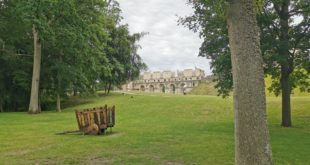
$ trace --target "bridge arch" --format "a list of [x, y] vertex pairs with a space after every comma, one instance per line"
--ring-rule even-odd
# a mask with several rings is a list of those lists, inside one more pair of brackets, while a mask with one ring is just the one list
[[159, 87], [160, 91], [160, 92], [165, 93], [166, 87], [165, 89], [165, 84], [161, 84], [159, 85], [160, 89]]
[[155, 86], [151, 84], [150, 86], [149, 84], [149, 90], [150, 92], [154, 92], [155, 90]]
[[176, 93], [176, 85], [174, 84], [170, 84], [170, 93]]
[[180, 93], [185, 94], [186, 86], [186, 82], [185, 84], [184, 82], [180, 84]]
[[140, 85], [140, 91], [145, 91], [145, 86], [144, 85]]

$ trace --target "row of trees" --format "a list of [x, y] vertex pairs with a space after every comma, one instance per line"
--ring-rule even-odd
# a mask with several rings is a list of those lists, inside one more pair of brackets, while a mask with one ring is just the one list
[[118, 86], [129, 80], [133, 79], [138, 76], [140, 71], [146, 67], [137, 53], [139, 46], [137, 43], [144, 33], [130, 34], [127, 26], [120, 23], [121, 20], [119, 4], [113, 0], [93, 0], [89, 1], [75, 0], [27, 0], [23, 1], [15, 0], [0, 0], [0, 7], [0, 78], [0, 111], [14, 111], [27, 109], [29, 104], [29, 113], [38, 113], [51, 101], [56, 101], [57, 105], [57, 111], [61, 111], [60, 100], [69, 94], [92, 93], [100, 86], [104, 88], [108, 91], [114, 86]]
[[[264, 61], [264, 72], [266, 76], [269, 75], [273, 78], [272, 84], [269, 90], [274, 92], [277, 95], [282, 94], [282, 126], [289, 127], [292, 125], [291, 118], [291, 111], [290, 96], [294, 88], [299, 87], [301, 91], [310, 92], [310, 6], [308, 0], [270, 0], [258, 1], [254, 0], [255, 5], [254, 9], [257, 14], [256, 17], [260, 31], [260, 47]], [[217, 83], [216, 87], [221, 95], [227, 96], [233, 88], [233, 81], [231, 57], [231, 45], [229, 44], [228, 25], [225, 12], [227, 7], [221, 4], [227, 4], [226, 0], [217, 1], [201, 0], [188, 0], [188, 2], [193, 8], [195, 12], [192, 16], [181, 18], [179, 22], [195, 32], [199, 32], [204, 41], [201, 46], [199, 55], [211, 59], [211, 67]]]

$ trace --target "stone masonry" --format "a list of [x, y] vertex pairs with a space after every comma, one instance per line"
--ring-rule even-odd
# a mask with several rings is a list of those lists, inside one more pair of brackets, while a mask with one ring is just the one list
[[142, 75], [140, 77], [138, 80], [131, 82], [123, 86], [123, 90], [128, 91], [143, 91], [147, 92], [168, 93], [178, 93], [182, 94], [190, 92], [191, 90], [205, 79], [205, 74], [203, 70], [198, 68], [194, 68], [196, 69], [185, 69], [184, 71], [170, 72], [172, 71], [154, 72], [146, 72]]

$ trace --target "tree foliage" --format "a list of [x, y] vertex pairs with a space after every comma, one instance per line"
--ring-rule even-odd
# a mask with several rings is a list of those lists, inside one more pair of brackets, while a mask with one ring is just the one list
[[0, 106], [1, 110], [12, 111], [23, 110], [27, 109], [30, 93], [33, 59], [33, 44], [32, 27], [35, 26], [38, 30], [42, 47], [42, 54], [40, 86], [40, 99], [41, 107], [45, 109], [59, 97], [64, 98], [73, 94], [91, 94], [98, 90], [98, 83], [109, 83], [110, 87], [117, 86], [137, 77], [140, 71], [146, 67], [137, 52], [138, 42], [142, 34], [129, 34], [128, 25], [121, 25], [121, 11], [117, 2], [113, 0], [105, 1], [99, 0], [85, 1], [63, 0], [27, 0], [23, 1], [11, 0], [4, 0], [0, 2], [0, 43], [1, 47], [0, 52]]
[[[272, 83], [269, 89], [277, 95], [282, 94], [282, 126], [291, 127], [291, 115], [290, 94], [294, 88], [299, 87], [301, 91], [310, 92], [310, 30], [310, 6], [308, 0], [273, 0], [257, 1], [253, 1], [257, 15], [257, 19], [261, 34], [261, 44], [260, 48], [263, 54], [265, 75], [272, 77]], [[225, 5], [220, 5], [218, 1], [194, 0], [188, 0], [188, 3], [192, 6], [195, 11], [193, 15], [180, 19], [180, 23], [186, 26], [190, 29], [199, 33], [204, 40], [201, 46], [199, 55], [211, 59], [211, 67], [217, 83], [216, 88], [218, 89], [219, 95], [228, 96], [233, 87], [230, 54], [231, 54], [228, 39], [227, 25], [225, 21]]]
[[[309, 2], [305, 1], [268, 0], [263, 1], [255, 1], [258, 14], [257, 18], [261, 31], [261, 51], [262, 49], [265, 65], [265, 73], [271, 75], [274, 81], [270, 89], [272, 91], [276, 94], [280, 94], [281, 90], [280, 83], [280, 64], [287, 62], [291, 64], [290, 69], [292, 73], [290, 79], [293, 88], [300, 87], [302, 91], [310, 91], [309, 77], [310, 69], [309, 65], [310, 61], [309, 49], [310, 47], [309, 37], [310, 24], [309, 19], [310, 7]], [[200, 48], [199, 56], [205, 57], [211, 60], [211, 65], [212, 71], [216, 78], [218, 93], [226, 97], [233, 88], [230, 58], [230, 51], [229, 47], [227, 25], [225, 21], [225, 5], [221, 5], [220, 3], [225, 4], [225, 1], [221, 2], [200, 0], [188, 0], [188, 4], [192, 6], [194, 10], [194, 14], [191, 16], [180, 18], [179, 22], [190, 29], [199, 33], [204, 40]], [[281, 56], [279, 51], [283, 48], [280, 36], [281, 25], [280, 24], [280, 10], [283, 4], [288, 2], [290, 10], [287, 16], [289, 21], [289, 41], [288, 48], [290, 56], [288, 58]]]

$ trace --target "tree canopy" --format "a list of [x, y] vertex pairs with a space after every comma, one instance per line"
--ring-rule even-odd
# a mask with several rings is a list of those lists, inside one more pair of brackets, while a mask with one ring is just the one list
[[[1, 111], [13, 111], [26, 110], [29, 102], [31, 87], [32, 67], [34, 64], [33, 60], [35, 52], [33, 38], [34, 40], [33, 30], [36, 30], [41, 47], [40, 75], [39, 92], [39, 105], [43, 110], [61, 99], [74, 94], [90, 94], [95, 92], [103, 84], [108, 84], [110, 88], [118, 86], [130, 80], [137, 78], [141, 70], [147, 68], [141, 59], [137, 52], [139, 39], [145, 34], [141, 33], [135, 34], [130, 34], [128, 26], [121, 23], [121, 11], [117, 2], [113, 0], [106, 1], [98, 0], [87, 1], [61, 0], [28, 0], [24, 1], [10, 0], [2, 0], [0, 4], [0, 43], [1, 47], [0, 52], [0, 105]], [[60, 112], [60, 105], [56, 107]]]
[[[282, 121], [283, 126], [291, 126], [290, 115], [290, 94], [294, 88], [299, 87], [301, 91], [310, 92], [310, 32], [310, 6], [308, 1], [304, 0], [266, 0], [264, 1], [254, 1], [256, 6], [257, 18], [261, 33], [261, 42], [260, 47], [263, 55], [265, 75], [270, 75], [273, 81], [269, 90], [273, 92], [277, 95], [282, 94], [282, 104], [283, 116], [287, 116]], [[205, 57], [211, 59], [211, 65], [212, 71], [215, 76], [216, 86], [220, 95], [228, 96], [233, 87], [231, 64], [231, 55], [229, 43], [225, 9], [225, 0], [220, 2], [216, 1], [194, 0], [188, 0], [188, 3], [194, 8], [194, 15], [179, 19], [180, 23], [192, 30], [199, 33], [204, 40], [200, 48], [199, 56]]]

